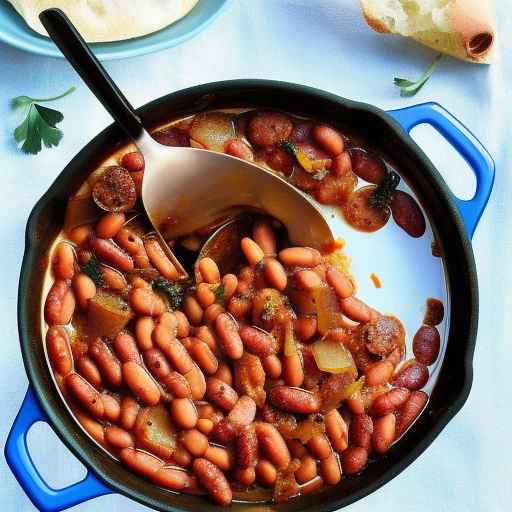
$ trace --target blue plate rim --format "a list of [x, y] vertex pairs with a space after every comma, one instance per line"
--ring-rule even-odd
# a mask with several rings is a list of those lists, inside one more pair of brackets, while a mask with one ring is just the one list
[[[179, 45], [192, 38], [202, 31], [227, 9], [233, 0], [219, 0], [222, 2], [218, 8], [192, 29], [186, 33], [180, 36], [170, 38], [167, 40], [155, 43], [148, 42], [141, 46], [131, 47], [132, 41], [140, 41], [146, 38], [150, 39], [152, 34], [138, 38], [131, 39], [124, 41], [127, 44], [128, 48], [117, 50], [107, 50], [98, 47], [105, 43], [92, 44], [91, 46], [97, 58], [102, 61], [117, 60], [145, 55], [156, 52]], [[43, 46], [11, 36], [7, 33], [0, 31], [0, 42], [4, 43], [10, 46], [26, 52], [42, 56], [57, 58], [65, 58], [56, 46], [49, 47]]]

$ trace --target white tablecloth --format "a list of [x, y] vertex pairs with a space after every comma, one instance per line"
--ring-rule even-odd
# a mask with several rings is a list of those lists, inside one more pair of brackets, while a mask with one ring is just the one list
[[[479, 274], [481, 297], [480, 325], [474, 361], [475, 378], [469, 401], [430, 448], [397, 478], [375, 493], [348, 508], [353, 512], [409, 510], [416, 512], [458, 512], [473, 511], [500, 512], [510, 510], [512, 501], [510, 424], [512, 420], [510, 404], [511, 346], [505, 322], [512, 308], [510, 260], [512, 254], [511, 191], [508, 161], [511, 135], [510, 98], [512, 27], [509, 1], [499, 0], [500, 59], [493, 67], [469, 65], [446, 58], [427, 85], [414, 99], [402, 99], [391, 82], [394, 76], [416, 77], [432, 60], [434, 53], [414, 43], [393, 37], [383, 38], [370, 31], [359, 14], [356, 0], [237, 0], [213, 25], [186, 44], [154, 55], [108, 63], [106, 67], [135, 106], [169, 92], [199, 83], [236, 78], [268, 78], [306, 84], [388, 109], [431, 100], [441, 103], [471, 128], [491, 152], [497, 163], [497, 178], [494, 192], [473, 241]], [[0, 172], [3, 212], [0, 227], [0, 264], [2, 280], [0, 299], [0, 323], [3, 333], [0, 349], [0, 439], [4, 440], [28, 386], [18, 343], [16, 315], [17, 286], [24, 245], [25, 224], [31, 208], [71, 157], [111, 120], [64, 60], [37, 57], [0, 44]], [[66, 116], [62, 126], [66, 135], [59, 147], [30, 158], [17, 151], [11, 133], [17, 120], [8, 107], [10, 98], [25, 93], [39, 98], [59, 93], [75, 83], [79, 90], [58, 104]], [[49, 482], [59, 487], [77, 480], [85, 472], [48, 429], [37, 426], [29, 437], [35, 460]], [[438, 146], [429, 131], [420, 130], [417, 136], [456, 190], [470, 194], [472, 179], [451, 153]], [[1, 457], [0, 464], [2, 508], [7, 512], [35, 510]], [[75, 507], [75, 511], [138, 511], [147, 509], [123, 497], [112, 494]]]

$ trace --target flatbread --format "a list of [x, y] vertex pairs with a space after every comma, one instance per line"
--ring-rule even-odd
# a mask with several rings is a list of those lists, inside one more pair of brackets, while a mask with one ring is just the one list
[[64, 11], [87, 42], [109, 42], [129, 39], [146, 35], [159, 30], [173, 23], [187, 15], [199, 0], [8, 0], [14, 7], [30, 27], [41, 35], [48, 36], [38, 17], [39, 13], [47, 8], [56, 7]]

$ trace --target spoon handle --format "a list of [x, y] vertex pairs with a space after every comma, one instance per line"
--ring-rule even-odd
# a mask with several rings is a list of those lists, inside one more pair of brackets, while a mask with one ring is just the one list
[[69, 19], [60, 9], [50, 8], [40, 13], [39, 17], [50, 37], [93, 93], [115, 120], [125, 131], [130, 137], [137, 141], [142, 134], [144, 129], [140, 118], [135, 112], [131, 105], [113, 81]]

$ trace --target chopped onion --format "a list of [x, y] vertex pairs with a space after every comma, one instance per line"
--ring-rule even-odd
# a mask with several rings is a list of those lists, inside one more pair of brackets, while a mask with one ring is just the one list
[[355, 372], [357, 376], [357, 370], [352, 355], [348, 349], [340, 342], [327, 339], [322, 339], [317, 341], [312, 345], [313, 353], [318, 368], [322, 371], [336, 374], [344, 372]]

